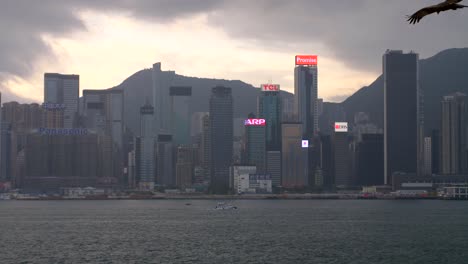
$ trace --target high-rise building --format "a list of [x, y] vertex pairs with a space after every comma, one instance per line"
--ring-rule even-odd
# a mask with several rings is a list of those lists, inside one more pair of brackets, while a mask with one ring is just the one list
[[190, 117], [190, 106], [192, 91], [192, 87], [178, 86], [170, 86], [171, 108], [171, 123], [173, 139], [175, 146], [182, 145], [189, 145], [191, 141], [190, 132], [190, 126], [191, 122]]
[[281, 183], [282, 187], [289, 189], [302, 189], [308, 187], [308, 175], [309, 177], [308, 168], [308, 148], [303, 146], [302, 139], [303, 141], [303, 129], [301, 123], [283, 123], [282, 126], [282, 162], [281, 160], [282, 174]]
[[83, 122], [85, 127], [89, 129], [94, 130], [98, 133], [108, 135], [112, 138], [114, 143], [121, 149], [123, 145], [123, 140], [124, 126], [123, 122], [124, 110], [124, 95], [122, 90], [112, 89], [106, 90], [83, 90], [83, 114], [84, 118]]
[[294, 100], [295, 113], [297, 120], [303, 124], [303, 136], [309, 138], [318, 132], [318, 107], [317, 103], [318, 95], [318, 79], [317, 56], [308, 56], [296, 55], [295, 80]]
[[64, 128], [72, 128], [77, 127], [78, 123], [79, 103], [79, 75], [67, 75], [55, 73], [44, 73], [44, 102], [47, 103], [65, 104], [64, 117]]
[[396, 172], [403, 172], [414, 173], [419, 172], [418, 165], [422, 156], [422, 139], [421, 135], [422, 127], [422, 123], [420, 104], [418, 54], [414, 53], [405, 54], [401, 51], [387, 51], [383, 56], [384, 96], [384, 175], [385, 184], [391, 184], [392, 174]]
[[267, 151], [266, 156], [267, 173], [271, 176], [272, 181], [272, 185], [273, 187], [277, 187], [281, 186], [281, 172], [282, 174], [281, 167], [281, 151]]
[[174, 71], [162, 71], [160, 62], [157, 63], [153, 64], [152, 74], [153, 90], [153, 102], [156, 113], [154, 117], [155, 122], [154, 128], [157, 134], [171, 134], [171, 107], [170, 88], [175, 82], [176, 75]]
[[23, 171], [17, 179], [17, 185], [22, 188], [40, 190], [57, 190], [61, 187], [79, 187], [96, 186], [99, 175], [99, 158], [98, 153], [99, 143], [97, 134], [86, 134], [74, 135], [55, 132], [62, 131], [67, 131], [61, 129], [51, 133], [36, 132], [27, 134], [24, 149], [20, 150], [18, 156], [24, 153], [24, 167], [19, 171]]
[[[279, 85], [271, 85], [278, 88], [274, 90], [268, 90], [262, 89], [258, 98], [258, 114], [259, 118], [265, 119], [266, 123], [266, 149], [269, 151], [279, 151], [281, 148], [281, 120], [282, 114], [281, 99], [279, 89]], [[262, 85], [263, 88], [266, 85]]]
[[348, 137], [348, 124], [345, 122], [335, 123], [335, 131], [332, 138], [333, 149], [334, 167], [334, 181], [336, 186], [341, 187], [348, 187], [353, 185], [352, 178], [350, 162], [350, 143]]
[[467, 152], [467, 132], [466, 128], [468, 120], [467, 113], [468, 108], [467, 105], [467, 99], [466, 94], [458, 93], [457, 93], [444, 97], [441, 103], [442, 111], [441, 136], [441, 174], [459, 174], [466, 173], [468, 169]]
[[427, 176], [428, 176], [432, 175], [432, 144], [431, 137], [425, 137], [424, 140], [424, 165], [423, 174]]
[[177, 149], [176, 175], [176, 185], [179, 189], [184, 190], [191, 187], [193, 182], [194, 162], [193, 164], [194, 150], [192, 147], [184, 146], [178, 146]]
[[265, 158], [266, 152], [266, 134], [266, 119], [256, 119], [254, 114], [252, 112], [248, 117], [249, 119], [245, 120], [246, 140], [246, 145], [247, 163], [250, 165], [255, 165], [259, 174], [265, 173], [266, 169], [266, 162]]
[[200, 163], [203, 177], [203, 180], [198, 182], [206, 184], [204, 185], [209, 185], [211, 180], [211, 140], [210, 119], [208, 112], [202, 119], [203, 124], [202, 125], [202, 136], [200, 141], [201, 143], [199, 147], [199, 151]]
[[157, 148], [156, 146], [157, 156], [156, 158], [157, 162], [157, 167], [156, 184], [168, 188], [173, 188], [176, 184], [176, 180], [174, 172], [175, 163], [174, 160], [174, 146], [172, 138], [172, 135], [168, 134], [159, 134], [158, 137]]
[[385, 182], [383, 181], [384, 167], [384, 156], [383, 137], [383, 133], [365, 133], [360, 135], [360, 140], [357, 144], [356, 155], [356, 166], [357, 184], [361, 186], [370, 186], [381, 185]]
[[432, 173], [435, 174], [439, 174], [440, 172], [440, 162], [441, 158], [440, 155], [441, 143], [440, 134], [439, 130], [433, 130], [431, 134], [431, 138], [432, 148], [431, 146], [432, 154]]
[[135, 141], [136, 163], [136, 174], [138, 181], [139, 189], [141, 190], [152, 191], [154, 188], [154, 184], [155, 180], [154, 176], [155, 172], [155, 150], [154, 148], [155, 144], [155, 140], [153, 127], [154, 115], [154, 108], [147, 102], [140, 110], [140, 137], [137, 137]]
[[210, 134], [211, 140], [210, 144], [211, 150], [211, 190], [215, 193], [226, 193], [229, 188], [229, 169], [232, 160], [233, 146], [233, 101], [231, 88], [217, 86], [212, 89], [209, 105], [210, 119]]

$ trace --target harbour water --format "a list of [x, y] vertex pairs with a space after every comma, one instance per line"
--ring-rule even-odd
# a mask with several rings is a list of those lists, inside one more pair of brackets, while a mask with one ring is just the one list
[[243, 200], [231, 201], [239, 210], [213, 210], [218, 201], [212, 200], [122, 200], [118, 201], [0, 201], [0, 263], [328, 263], [468, 263], [468, 201], [415, 200]]

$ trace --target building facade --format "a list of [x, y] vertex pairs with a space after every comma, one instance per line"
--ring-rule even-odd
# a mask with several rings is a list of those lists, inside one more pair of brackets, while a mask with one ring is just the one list
[[64, 117], [64, 128], [72, 128], [77, 127], [78, 123], [79, 103], [79, 75], [69, 75], [54, 73], [44, 73], [44, 102], [47, 103], [65, 104]]
[[210, 164], [211, 166], [211, 190], [215, 193], [226, 193], [229, 189], [229, 168], [231, 164], [233, 151], [233, 101], [231, 88], [217, 86], [212, 89], [209, 105], [210, 133], [211, 143], [210, 141], [211, 154]]
[[404, 172], [415, 173], [419, 172], [418, 165], [422, 156], [422, 130], [420, 106], [419, 75], [419, 56], [415, 53], [411, 53], [405, 54], [401, 51], [387, 51], [383, 56], [384, 96], [384, 178], [385, 184], [391, 184], [391, 175], [396, 172]]

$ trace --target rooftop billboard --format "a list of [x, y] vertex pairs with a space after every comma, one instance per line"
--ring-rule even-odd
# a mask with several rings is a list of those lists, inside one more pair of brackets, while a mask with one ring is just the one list
[[318, 56], [316, 55], [296, 55], [295, 58], [295, 64], [298, 65], [307, 65], [305, 66], [313, 65], [317, 65], [318, 61]]

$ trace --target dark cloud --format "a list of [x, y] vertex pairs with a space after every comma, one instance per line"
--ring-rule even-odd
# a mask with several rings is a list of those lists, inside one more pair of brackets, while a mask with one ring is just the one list
[[0, 74], [25, 78], [40, 70], [35, 68], [36, 62], [41, 58], [54, 59], [53, 50], [43, 41], [43, 36], [62, 36], [78, 31], [87, 30], [77, 14], [81, 11], [94, 11], [110, 13], [124, 13], [140, 20], [162, 23], [185, 17], [202, 13], [207, 14], [209, 23], [213, 26], [221, 28], [232, 37], [244, 40], [247, 45], [253, 45], [266, 49], [305, 53], [325, 52], [326, 56], [338, 59], [351, 67], [367, 71], [380, 72], [381, 56], [386, 49], [414, 50], [426, 57], [446, 48], [463, 47], [468, 43], [468, 34], [464, 34], [468, 20], [468, 11], [453, 11], [424, 18], [419, 25], [410, 25], [405, 21], [405, 17], [421, 7], [438, 1], [416, 0], [412, 1], [402, 0], [383, 1], [369, 0], [326, 0], [286, 0], [242, 0], [236, 1], [214, 0], [43, 0], [3, 0], [0, 6]]

